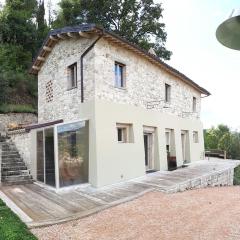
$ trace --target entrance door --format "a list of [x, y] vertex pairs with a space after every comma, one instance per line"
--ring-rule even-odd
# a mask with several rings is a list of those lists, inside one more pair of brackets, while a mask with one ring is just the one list
[[145, 159], [145, 165], [146, 171], [152, 170], [154, 169], [153, 162], [153, 134], [151, 133], [144, 133], [144, 143]]
[[181, 137], [182, 147], [182, 152], [183, 162], [187, 161], [186, 160], [186, 134], [185, 133], [181, 133]]

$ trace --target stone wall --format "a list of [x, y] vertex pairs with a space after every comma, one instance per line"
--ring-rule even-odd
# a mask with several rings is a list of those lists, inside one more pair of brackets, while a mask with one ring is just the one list
[[[88, 101], [94, 99], [106, 100], [112, 102], [123, 104], [128, 104], [145, 108], [151, 106], [158, 111], [164, 112], [184, 118], [199, 119], [200, 115], [201, 103], [200, 92], [165, 70], [135, 53], [120, 46], [109, 42], [102, 38], [89, 53], [84, 57], [84, 101]], [[81, 101], [80, 78], [80, 57], [83, 52], [93, 42], [95, 38], [87, 39], [83, 37], [78, 39], [69, 39], [59, 41], [50, 53], [38, 74], [38, 87], [39, 99], [38, 106], [39, 122], [53, 121], [59, 119], [66, 121], [78, 120]], [[119, 89], [114, 86], [114, 65], [115, 61], [122, 63], [126, 65], [126, 89]], [[68, 74], [67, 67], [76, 62], [77, 62], [77, 74], [78, 78], [77, 87], [68, 91]], [[165, 87], [165, 83], [171, 85], [171, 102], [167, 104], [164, 101]], [[51, 101], [46, 101], [46, 87], [50, 80], [53, 88], [53, 96]], [[197, 101], [196, 113], [192, 113], [192, 105], [193, 97], [196, 97]]]
[[[124, 104], [129, 104], [142, 107], [147, 109], [147, 105], [159, 111], [180, 116], [178, 117], [197, 119], [200, 117], [201, 101], [201, 96], [198, 90], [197, 90], [185, 83], [180, 79], [169, 73], [153, 63], [123, 47], [108, 42], [103, 38], [95, 47], [96, 57], [95, 61], [96, 97], [97, 99], [110, 100], [108, 101]], [[123, 63], [126, 67], [126, 89], [116, 88], [114, 80], [115, 78], [114, 66], [115, 62]], [[165, 83], [171, 85], [171, 99], [170, 103], [165, 103]], [[197, 101], [196, 109], [196, 113], [192, 113], [193, 97], [196, 97]]]
[[29, 169], [30, 169], [31, 165], [30, 151], [31, 143], [30, 133], [25, 132], [25, 129], [20, 130], [12, 131], [9, 135], [16, 146], [21, 156]]
[[171, 193], [180, 192], [187, 190], [194, 189], [209, 187], [226, 186], [231, 186], [233, 185], [234, 171], [234, 167], [232, 168], [230, 168], [223, 170], [210, 174], [203, 175], [198, 178], [192, 179], [191, 179], [173, 188], [167, 190], [167, 193]]
[[[79, 39], [70, 39], [58, 42], [46, 60], [38, 74], [38, 109], [39, 123], [43, 122], [52, 121], [60, 119], [64, 119], [64, 121], [68, 121], [77, 120], [79, 117], [79, 113], [81, 101], [80, 62], [80, 55], [90, 46], [94, 39], [81, 38]], [[84, 100], [87, 101], [94, 98], [94, 51], [93, 49], [84, 57]], [[77, 88], [69, 90], [68, 75], [68, 66], [71, 65], [77, 61]], [[50, 81], [52, 81], [53, 95], [51, 102], [46, 101], [46, 86]]]
[[37, 123], [37, 115], [30, 113], [11, 113], [7, 114], [0, 114], [0, 128], [8, 129], [7, 128], [8, 124], [12, 123], [21, 124], [28, 124]]

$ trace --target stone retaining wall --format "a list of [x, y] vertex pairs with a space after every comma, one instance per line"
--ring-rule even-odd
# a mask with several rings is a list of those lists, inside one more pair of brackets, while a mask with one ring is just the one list
[[181, 192], [186, 190], [202, 188], [208, 187], [225, 186], [231, 186], [233, 185], [234, 171], [234, 167], [232, 168], [230, 168], [216, 172], [216, 173], [204, 175], [198, 178], [192, 179], [191, 179], [176, 186], [170, 189], [167, 189], [166, 193], [172, 193]]
[[10, 113], [8, 114], [0, 114], [0, 132], [2, 128], [3, 129], [7, 129], [8, 124], [12, 123], [17, 124], [28, 124], [37, 123], [37, 115], [30, 113]]

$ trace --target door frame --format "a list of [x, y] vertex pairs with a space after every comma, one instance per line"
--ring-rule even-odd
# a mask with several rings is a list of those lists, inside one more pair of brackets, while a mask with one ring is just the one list
[[[38, 129], [37, 131], [36, 129], [36, 140], [37, 138], [37, 134], [38, 132], [42, 132], [43, 134], [43, 164], [44, 172], [43, 170], [44, 175], [43, 177], [44, 181], [42, 182], [37, 179], [37, 174], [36, 177], [37, 182], [47, 185], [49, 187], [56, 188], [57, 184], [56, 179], [56, 171], [57, 173], [56, 164], [56, 156], [55, 151], [56, 153], [55, 138], [55, 126], [49, 126], [47, 127]], [[46, 183], [46, 160], [45, 143], [45, 130], [49, 130], [47, 129], [51, 129], [53, 130], [54, 146], [54, 158], [55, 174], [55, 187], [50, 185]], [[38, 159], [37, 154], [37, 149], [36, 152], [36, 172], [37, 170], [37, 163]], [[37, 145], [37, 140], [36, 143], [36, 150], [38, 146]]]
[[[148, 145], [150, 145], [146, 148], [149, 149], [148, 152], [148, 163], [147, 167], [145, 164], [145, 170], [147, 171], [154, 170], [155, 168], [155, 158], [154, 154], [155, 148], [155, 128], [153, 127], [148, 127], [144, 126], [143, 129], [143, 137], [146, 136], [147, 136], [148, 140]], [[144, 144], [144, 159], [145, 157], [145, 142]], [[145, 158], [145, 160], [144, 163], [146, 160]]]

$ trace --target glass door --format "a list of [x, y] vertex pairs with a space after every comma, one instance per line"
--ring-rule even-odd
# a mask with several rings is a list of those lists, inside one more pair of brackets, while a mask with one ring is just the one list
[[55, 170], [54, 151], [54, 132], [53, 128], [49, 128], [51, 129], [47, 129], [43, 132], [45, 132], [45, 183], [52, 186], [55, 186]]
[[44, 182], [45, 182], [44, 179], [44, 146], [43, 135], [43, 131], [38, 131], [37, 134], [37, 181]]
[[37, 132], [37, 180], [51, 186], [55, 186], [55, 168], [54, 147], [54, 130], [53, 128], [49, 128]]

